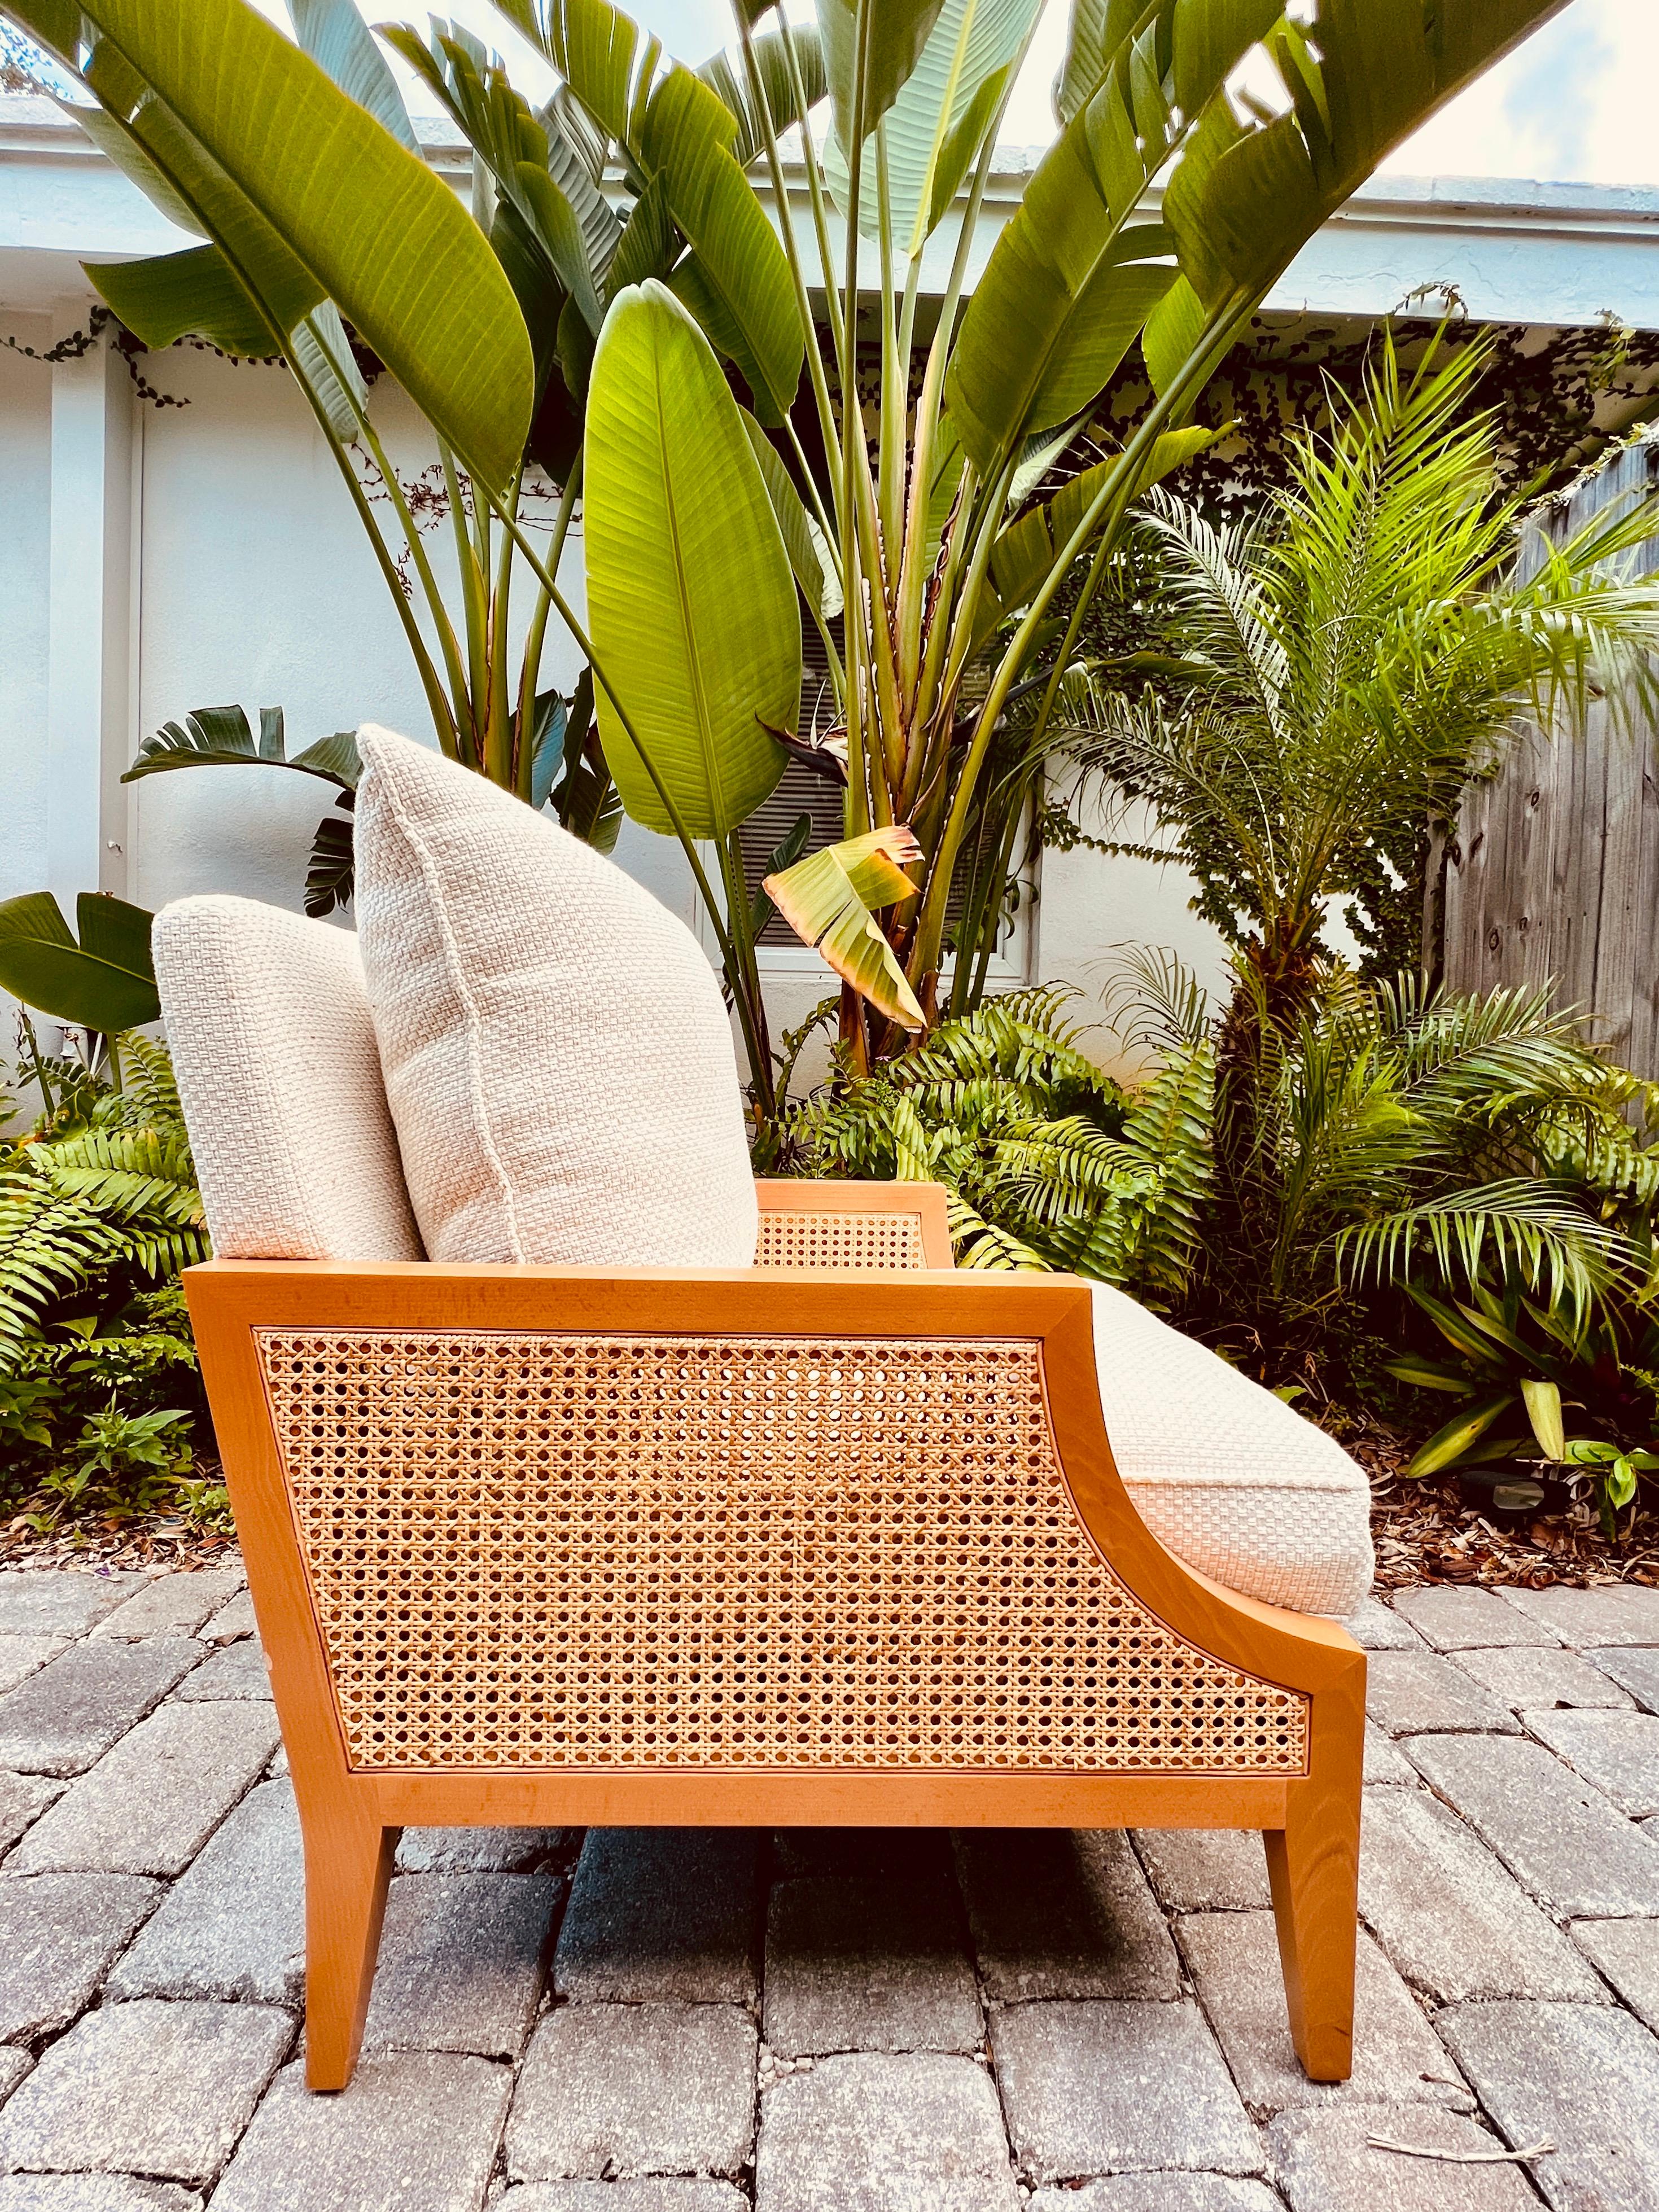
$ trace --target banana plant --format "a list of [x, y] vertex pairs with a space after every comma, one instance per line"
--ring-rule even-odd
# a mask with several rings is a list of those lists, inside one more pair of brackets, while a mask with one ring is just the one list
[[[0, 904], [0, 986], [23, 1005], [88, 1033], [93, 1059], [104, 1058], [115, 1089], [122, 1083], [118, 1034], [158, 1020], [160, 1005], [150, 949], [151, 912], [106, 894], [82, 893], [76, 901], [77, 941], [52, 893], [42, 891], [18, 896]], [[34, 1073], [50, 1098], [41, 1072], [41, 1058], [25, 1015], [23, 1019]]]

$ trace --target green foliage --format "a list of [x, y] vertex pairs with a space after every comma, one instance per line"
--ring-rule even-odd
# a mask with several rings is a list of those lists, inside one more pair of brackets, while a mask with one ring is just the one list
[[78, 945], [52, 893], [43, 891], [17, 896], [0, 904], [0, 986], [27, 1005], [65, 1023], [106, 1035], [159, 1018], [160, 1010], [150, 952], [151, 914], [108, 895], [82, 893], [77, 900]]

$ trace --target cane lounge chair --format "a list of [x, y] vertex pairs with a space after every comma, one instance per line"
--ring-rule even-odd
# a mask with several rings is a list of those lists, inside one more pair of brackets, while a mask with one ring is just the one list
[[[1295, 2048], [1315, 2080], [1350, 2073], [1364, 1656], [1334, 1621], [1225, 1586], [1193, 1559], [1304, 1606], [1351, 1605], [1370, 1577], [1361, 1478], [1287, 1408], [1126, 1299], [1073, 1278], [953, 1273], [942, 1190], [931, 1185], [770, 1182], [754, 1187], [746, 1266], [422, 1259], [399, 1170], [407, 1170], [428, 1251], [444, 1240], [428, 1209], [433, 1164], [398, 1105], [398, 1039], [375, 1000], [374, 894], [359, 878], [362, 965], [349, 933], [237, 900], [186, 900], [157, 921], [157, 969], [218, 1254], [185, 1284], [300, 1810], [307, 1869], [308, 2081], [341, 2088], [356, 2064], [394, 1851], [404, 1825], [908, 1825], [1256, 1828], [1264, 1833]], [[1216, 1481], [1161, 1477], [1159, 1437], [1181, 1427], [1213, 1442]], [[418, 1064], [422, 1098], [442, 1091], [428, 1055]]]

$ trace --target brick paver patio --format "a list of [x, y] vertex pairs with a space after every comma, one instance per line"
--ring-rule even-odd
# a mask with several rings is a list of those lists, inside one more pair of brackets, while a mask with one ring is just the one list
[[[1341, 2089], [1305, 2083], [1291, 2057], [1261, 1846], [1248, 1835], [410, 1830], [404, 1838], [358, 2079], [341, 2097], [308, 2098], [298, 2066], [302, 1932], [299, 1832], [249, 1607], [234, 1573], [0, 1575], [0, 2212], [1509, 2212], [1544, 2201], [1565, 2212], [1659, 2211], [1659, 1590], [1415, 1591], [1352, 1624], [1373, 1651], [1357, 2071]], [[1370, 2137], [1454, 2154], [1443, 2161], [1369, 2147]], [[1491, 2154], [1553, 2143], [1524, 2165]]]

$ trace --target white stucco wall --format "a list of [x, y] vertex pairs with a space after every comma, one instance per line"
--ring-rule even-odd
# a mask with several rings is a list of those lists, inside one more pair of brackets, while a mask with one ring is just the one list
[[[0, 898], [40, 888], [46, 842], [46, 757], [48, 594], [46, 582], [50, 556], [50, 372], [17, 352], [0, 348]], [[40, 350], [50, 340], [49, 323], [44, 316], [21, 315], [0, 320], [0, 329]]]

